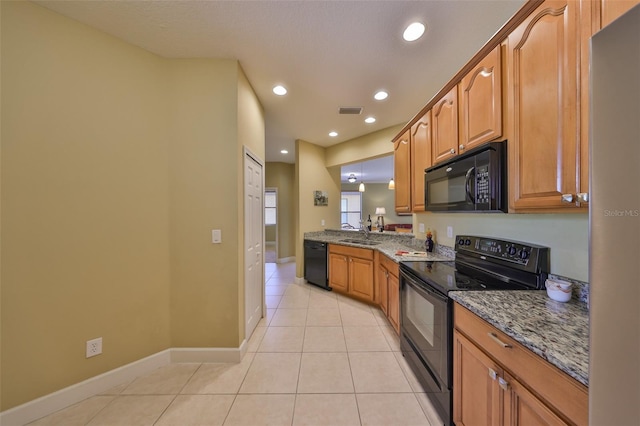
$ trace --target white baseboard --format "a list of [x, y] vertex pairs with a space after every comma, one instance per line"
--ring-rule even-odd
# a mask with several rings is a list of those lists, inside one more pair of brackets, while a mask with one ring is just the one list
[[88, 379], [0, 413], [0, 426], [21, 426], [60, 410], [91, 397], [107, 391], [121, 384], [129, 382], [158, 368], [172, 363], [185, 362], [203, 363], [208, 362], [239, 363], [246, 353], [247, 343], [244, 339], [239, 348], [171, 348]]
[[244, 340], [239, 348], [175, 348], [171, 349], [171, 354], [170, 358], [171, 362], [176, 363], [239, 363], [246, 352], [246, 340]]
[[286, 263], [295, 262], [296, 259], [295, 256], [291, 256], [291, 257], [280, 258], [276, 260], [276, 263]]
[[295, 277], [295, 283], [298, 284], [305, 284], [306, 282], [305, 278], [303, 277]]

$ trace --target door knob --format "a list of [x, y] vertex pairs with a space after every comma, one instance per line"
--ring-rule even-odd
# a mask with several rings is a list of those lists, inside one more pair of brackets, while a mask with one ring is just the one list
[[451, 154], [455, 154], [455, 149], [452, 148], [450, 151]]

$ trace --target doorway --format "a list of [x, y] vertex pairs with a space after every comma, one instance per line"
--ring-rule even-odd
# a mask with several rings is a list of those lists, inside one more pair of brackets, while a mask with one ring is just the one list
[[277, 218], [278, 208], [278, 195], [277, 188], [266, 188], [265, 193], [265, 263], [277, 263], [278, 255], [278, 222]]

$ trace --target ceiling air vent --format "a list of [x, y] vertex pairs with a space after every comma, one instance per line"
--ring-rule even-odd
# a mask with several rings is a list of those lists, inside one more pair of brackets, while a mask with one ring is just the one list
[[339, 110], [339, 114], [353, 114], [357, 115], [362, 113], [363, 108], [361, 107], [340, 107]]

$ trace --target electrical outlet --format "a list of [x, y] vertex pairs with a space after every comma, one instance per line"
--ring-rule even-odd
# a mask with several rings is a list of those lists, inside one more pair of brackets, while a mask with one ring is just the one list
[[449, 238], [453, 238], [453, 227], [451, 226], [447, 226], [447, 237]]
[[92, 357], [98, 355], [102, 353], [102, 339], [101, 337], [99, 338], [93, 339], [86, 342], [86, 358]]
[[418, 232], [423, 233], [425, 232], [425, 224], [423, 223], [419, 223]]

